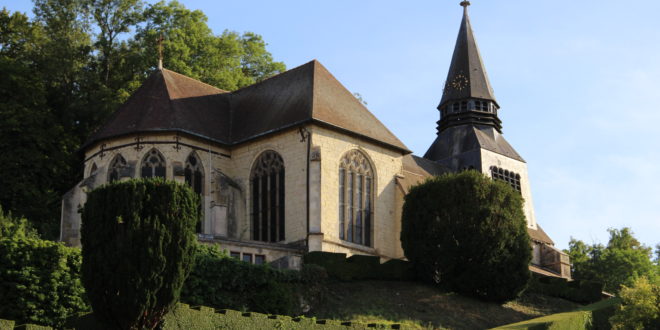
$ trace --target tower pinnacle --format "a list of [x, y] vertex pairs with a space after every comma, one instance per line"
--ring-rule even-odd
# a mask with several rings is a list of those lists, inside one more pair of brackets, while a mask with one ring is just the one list
[[483, 63], [471, 25], [467, 9], [471, 1], [464, 0], [460, 4], [464, 10], [449, 70], [443, 90], [443, 94], [438, 108], [441, 113], [438, 129], [439, 132], [451, 126], [470, 124], [491, 126], [501, 131], [501, 123], [497, 116], [498, 106]]

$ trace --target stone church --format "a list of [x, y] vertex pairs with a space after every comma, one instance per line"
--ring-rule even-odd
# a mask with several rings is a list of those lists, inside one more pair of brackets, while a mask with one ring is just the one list
[[203, 217], [197, 227], [199, 241], [218, 244], [232, 256], [255, 264], [270, 263], [278, 267], [299, 268], [302, 254], [308, 251], [325, 251], [380, 256], [383, 260], [405, 257], [399, 240], [403, 199], [410, 187], [433, 175], [470, 169], [477, 170], [494, 179], [507, 182], [522, 194], [533, 253], [531, 270], [544, 275], [571, 278], [568, 257], [553, 246], [553, 242], [536, 222], [525, 161], [502, 136], [502, 124], [498, 116], [499, 106], [489, 82], [468, 17], [468, 1], [463, 1], [464, 13], [439, 107], [438, 135], [423, 157], [416, 156], [329, 72], [322, 64], [315, 60], [250, 86], [230, 93], [161, 67], [152, 74], [143, 84], [84, 145], [84, 179], [64, 196], [62, 204], [61, 240], [71, 245], [80, 245], [80, 215], [76, 210], [86, 202], [86, 193], [104, 183], [139, 177], [160, 177], [188, 184], [201, 196]]

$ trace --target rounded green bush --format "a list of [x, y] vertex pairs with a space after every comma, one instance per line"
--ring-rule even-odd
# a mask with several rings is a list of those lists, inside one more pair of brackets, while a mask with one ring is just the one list
[[527, 232], [522, 198], [518, 192], [505, 183], [494, 181], [475, 171], [466, 171], [456, 174], [448, 174], [430, 179], [422, 184], [412, 188], [405, 198], [402, 217], [401, 241], [406, 256], [422, 279], [435, 282], [449, 290], [491, 301], [506, 301], [516, 298], [526, 286], [531, 276], [528, 268], [531, 257], [530, 240]]
[[124, 329], [135, 328], [154, 328], [164, 316], [178, 301], [183, 284], [193, 265], [196, 240], [194, 232], [195, 225], [200, 217], [199, 197], [187, 186], [160, 179], [137, 179], [105, 185], [91, 192], [82, 212], [81, 242], [82, 246], [82, 279], [96, 317], [112, 326]]

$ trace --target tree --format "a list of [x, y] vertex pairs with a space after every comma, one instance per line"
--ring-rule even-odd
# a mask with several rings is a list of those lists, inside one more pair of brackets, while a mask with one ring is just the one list
[[47, 97], [48, 89], [39, 70], [37, 60], [43, 44], [43, 29], [40, 24], [30, 22], [26, 16], [20, 13], [10, 13], [3, 9], [0, 13], [0, 174], [0, 204], [5, 210], [12, 211], [16, 216], [29, 218], [45, 238], [55, 238], [58, 224], [61, 186], [68, 185], [69, 175], [71, 142], [48, 103]]
[[160, 179], [135, 179], [129, 181], [109, 184], [96, 189], [90, 193], [82, 213], [81, 241], [83, 262], [82, 269], [82, 280], [96, 317], [112, 326], [127, 329], [154, 328], [178, 301], [183, 284], [193, 265], [196, 240], [194, 232], [195, 225], [200, 216], [198, 196], [186, 185]]
[[432, 279], [453, 291], [491, 301], [504, 301], [516, 298], [526, 286], [531, 275], [528, 268], [531, 257], [530, 239], [526, 229], [526, 222], [522, 207], [523, 201], [519, 193], [505, 183], [494, 181], [475, 171], [467, 171], [457, 174], [448, 174], [430, 179], [422, 184], [412, 188], [406, 197], [403, 209], [401, 240], [406, 257], [411, 261], [418, 273], [428, 280]]
[[190, 11], [178, 2], [172, 1], [166, 4], [161, 1], [147, 7], [144, 12], [145, 24], [137, 29], [135, 37], [130, 46], [133, 52], [133, 60], [138, 66], [140, 77], [146, 77], [154, 68], [158, 57], [156, 43], [161, 34], [165, 39], [163, 50], [165, 67], [225, 90], [234, 90], [257, 82], [285, 70], [283, 62], [274, 62], [270, 53], [265, 49], [266, 44], [259, 35], [249, 32], [242, 35], [231, 31], [224, 31], [220, 36], [215, 36], [207, 24], [207, 17], [199, 10]]
[[78, 182], [82, 175], [81, 145], [154, 70], [157, 62], [156, 38], [162, 33], [167, 39], [164, 46], [166, 67], [226, 90], [235, 90], [285, 70], [284, 63], [274, 61], [260, 35], [250, 33], [241, 34], [226, 31], [221, 35], [215, 36], [206, 24], [206, 16], [200, 11], [190, 11], [177, 2], [151, 4], [145, 9], [141, 0], [34, 0], [34, 16], [32, 20], [22, 13], [11, 13], [5, 9], [0, 10], [0, 174], [0, 206], [18, 216], [27, 218], [45, 239], [57, 239], [62, 195]]
[[574, 270], [573, 277], [577, 279], [595, 280], [604, 283], [606, 292], [618, 292], [623, 284], [631, 286], [635, 279], [645, 276], [654, 281], [657, 275], [657, 268], [652, 261], [652, 249], [640, 243], [634, 236], [630, 228], [625, 227], [621, 229], [607, 229], [611, 236], [606, 247], [600, 244], [587, 245], [583, 242], [572, 238], [567, 252], [571, 258], [572, 266]]
[[652, 283], [645, 277], [636, 278], [631, 287], [623, 286], [620, 293], [622, 304], [610, 320], [613, 329], [660, 329], [660, 286]]

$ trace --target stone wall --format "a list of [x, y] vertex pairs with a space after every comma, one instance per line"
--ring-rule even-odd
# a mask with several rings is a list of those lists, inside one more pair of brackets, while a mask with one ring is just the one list
[[[319, 214], [314, 216], [320, 217], [320, 232], [315, 236], [316, 244], [320, 245], [322, 251], [352, 254], [372, 254], [387, 258], [399, 258], [403, 256], [399, 237], [400, 233], [400, 210], [397, 206], [401, 198], [398, 194], [395, 180], [396, 176], [402, 174], [402, 157], [401, 153], [362, 140], [320, 127], [313, 127], [312, 132], [312, 141], [314, 148], [320, 152], [320, 194], [321, 198]], [[362, 152], [369, 160], [374, 171], [374, 185], [373, 194], [374, 198], [373, 221], [373, 246], [369, 247], [341, 240], [339, 236], [339, 166], [341, 158], [348, 152], [356, 149]]]
[[495, 166], [519, 174], [521, 179], [521, 193], [524, 200], [524, 205], [523, 205], [528, 227], [535, 229], [538, 229], [534, 212], [531, 190], [526, 163], [510, 158], [506, 156], [483, 149], [481, 149], [481, 171], [489, 177], [491, 177], [491, 172], [490, 167]]

